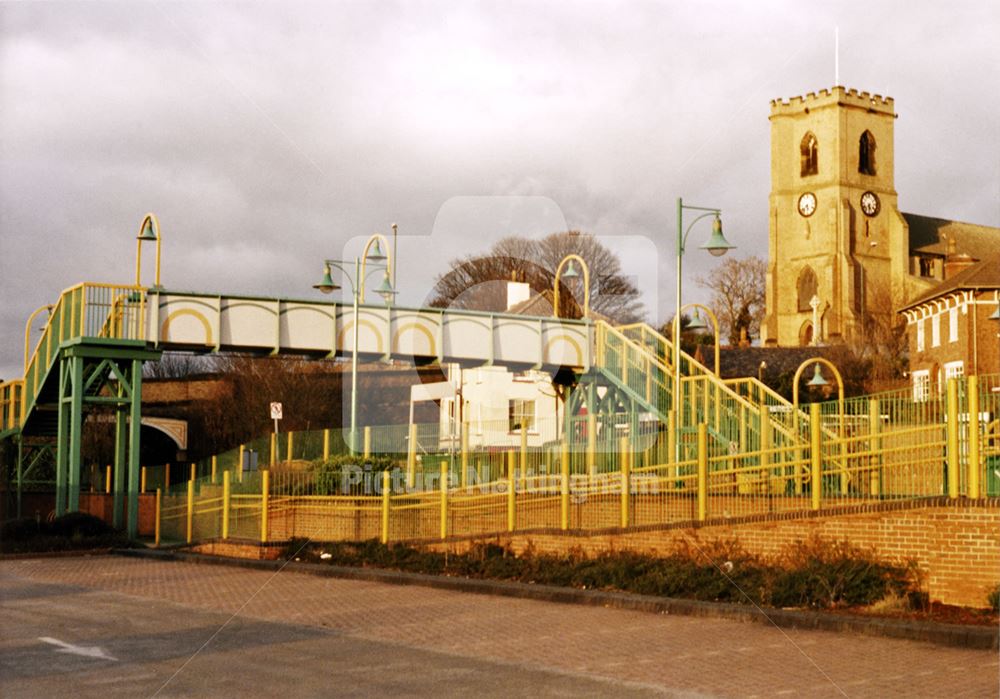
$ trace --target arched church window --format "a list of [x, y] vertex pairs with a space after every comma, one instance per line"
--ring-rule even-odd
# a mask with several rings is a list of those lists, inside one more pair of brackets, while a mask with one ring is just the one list
[[861, 136], [859, 142], [859, 162], [858, 171], [863, 174], [872, 175], [876, 175], [876, 162], [875, 158], [876, 144], [873, 136], [867, 129]]
[[809, 312], [813, 310], [810, 304], [813, 297], [817, 295], [818, 284], [816, 274], [811, 268], [807, 266], [800, 273], [797, 283], [797, 310], [800, 312]]
[[801, 176], [815, 175], [818, 171], [818, 143], [816, 138], [811, 132], [807, 132], [803, 138], [800, 148], [801, 156]]

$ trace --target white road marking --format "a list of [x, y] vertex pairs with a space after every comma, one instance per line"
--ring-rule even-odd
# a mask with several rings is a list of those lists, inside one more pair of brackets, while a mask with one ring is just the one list
[[98, 659], [117, 661], [118, 659], [108, 654], [101, 648], [97, 646], [79, 646], [61, 641], [57, 639], [49, 637], [39, 637], [38, 640], [51, 645], [58, 646], [55, 652], [60, 652]]

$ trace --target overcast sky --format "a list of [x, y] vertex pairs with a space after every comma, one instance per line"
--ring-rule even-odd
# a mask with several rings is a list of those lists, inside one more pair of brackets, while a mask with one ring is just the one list
[[[0, 377], [14, 377], [21, 367], [24, 320], [35, 307], [56, 300], [61, 289], [83, 280], [130, 283], [134, 276], [134, 236], [146, 210], [158, 214], [163, 234], [163, 281], [168, 288], [310, 297], [324, 258], [355, 254], [352, 239], [399, 224], [401, 303], [419, 304], [452, 256], [483, 250], [504, 234], [540, 235], [565, 226], [598, 234], [621, 253], [625, 269], [649, 288], [650, 321], [670, 315], [676, 199], [723, 209], [727, 235], [743, 255], [766, 254], [769, 177], [769, 101], [834, 85], [834, 27], [840, 26], [840, 83], [896, 98], [896, 184], [902, 210], [1000, 226], [1000, 7], [996, 2], [866, 2], [638, 3], [176, 3], [170, 2], [0, 3], [0, 136]], [[685, 258], [685, 298], [705, 297], [693, 280], [713, 259], [693, 248]], [[658, 274], [639, 274], [657, 251]]]

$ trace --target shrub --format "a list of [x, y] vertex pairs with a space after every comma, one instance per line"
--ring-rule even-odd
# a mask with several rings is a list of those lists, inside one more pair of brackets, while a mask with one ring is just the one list
[[995, 612], [1000, 612], [1000, 583], [988, 594], [988, 606]]
[[311, 468], [315, 476], [315, 494], [322, 495], [353, 493], [367, 488], [373, 495], [376, 488], [381, 488], [381, 472], [397, 468], [399, 464], [396, 460], [383, 456], [364, 457], [348, 455], [338, 455], [325, 460], [314, 461]]
[[82, 513], [69, 513], [49, 522], [26, 518], [6, 522], [0, 529], [0, 550], [10, 553], [23, 552], [40, 552], [92, 548], [127, 546], [129, 542], [124, 533], [117, 531], [100, 519], [91, 515]]

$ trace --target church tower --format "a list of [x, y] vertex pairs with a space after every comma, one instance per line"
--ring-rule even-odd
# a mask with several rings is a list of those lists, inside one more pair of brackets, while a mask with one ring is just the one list
[[898, 212], [894, 178], [893, 148], [894, 100], [840, 87], [786, 100], [771, 101], [771, 191], [769, 199], [769, 253], [766, 294], [766, 314], [762, 331], [764, 345], [791, 346], [856, 339], [867, 314], [893, 312], [894, 280], [905, 278], [908, 255], [902, 215]]

